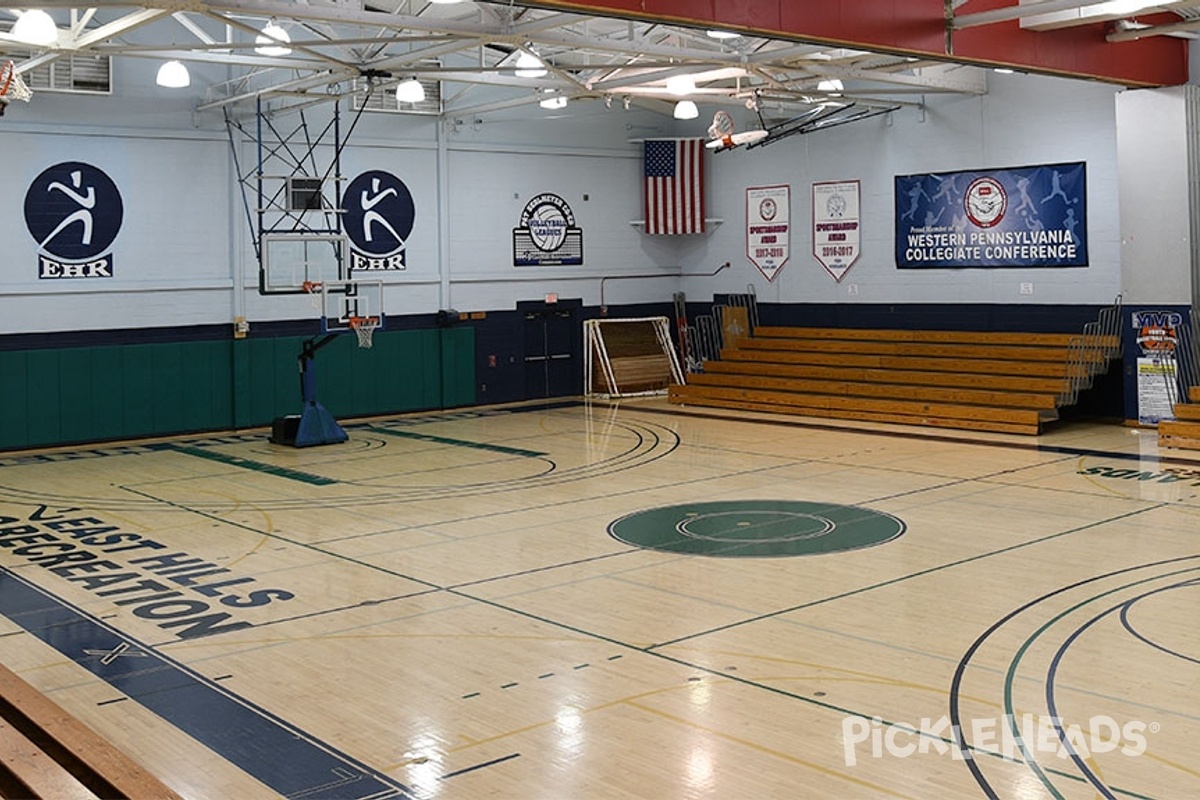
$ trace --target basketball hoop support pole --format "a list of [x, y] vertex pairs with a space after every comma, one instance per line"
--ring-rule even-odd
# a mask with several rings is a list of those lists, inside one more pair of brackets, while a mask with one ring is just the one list
[[316, 399], [316, 388], [315, 356], [318, 351], [337, 337], [338, 333], [330, 333], [318, 338], [314, 337], [305, 341], [298, 359], [303, 407], [293, 440], [278, 442], [300, 447], [339, 443], [347, 441], [348, 435], [327, 410]]

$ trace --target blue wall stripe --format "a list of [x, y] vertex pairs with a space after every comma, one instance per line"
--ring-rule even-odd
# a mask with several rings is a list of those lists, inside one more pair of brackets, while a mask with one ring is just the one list
[[285, 797], [312, 800], [378, 800], [413, 797], [407, 788], [215, 684], [200, 675], [53, 596], [5, 568], [0, 568], [0, 613], [37, 638], [192, 737]]

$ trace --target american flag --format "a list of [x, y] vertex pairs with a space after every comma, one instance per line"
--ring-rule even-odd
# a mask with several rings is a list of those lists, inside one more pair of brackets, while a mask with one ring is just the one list
[[704, 183], [703, 156], [705, 151], [703, 138], [690, 139], [648, 140], [644, 142], [645, 232], [649, 234], [680, 234], [703, 233], [705, 229]]

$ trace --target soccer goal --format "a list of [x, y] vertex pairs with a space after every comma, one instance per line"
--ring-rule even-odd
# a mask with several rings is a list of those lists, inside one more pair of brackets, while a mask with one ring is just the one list
[[642, 318], [596, 319], [585, 321], [585, 393], [589, 396], [624, 397], [665, 394], [669, 386], [685, 382], [670, 336], [667, 316]]

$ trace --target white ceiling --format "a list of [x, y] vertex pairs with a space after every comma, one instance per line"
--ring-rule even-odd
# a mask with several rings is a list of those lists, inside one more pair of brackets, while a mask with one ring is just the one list
[[[185, 4], [160, 0], [135, 6], [114, 0], [78, 4], [69, 0], [48, 0], [44, 5], [60, 27], [57, 45], [35, 51], [0, 32], [0, 53], [9, 53], [22, 72], [74, 53], [101, 53], [115, 58], [178, 59], [190, 64], [213, 63], [229, 67], [219, 72], [235, 77], [209, 85], [192, 85], [200, 111], [239, 111], [264, 98], [280, 110], [390, 86], [409, 76], [440, 83], [443, 113], [480, 116], [535, 103], [549, 95], [635, 104], [670, 114], [677, 97], [667, 92], [666, 80], [673, 75], [691, 74], [698, 85], [692, 97], [708, 105], [759, 106], [775, 116], [803, 113], [821, 105], [853, 103], [860, 111], [920, 103], [925, 95], [944, 92], [978, 94], [986, 91], [985, 70], [979, 67], [889, 54], [747, 36], [717, 41], [700, 29], [584, 15], [504, 3], [468, 2], [445, 5], [416, 0], [191, 0]], [[1175, 11], [1179, 23], [1150, 28], [1132, 19], [1129, 0], [1024, 0], [1018, 5], [987, 12], [957, 14], [951, 23], [957, 29], [1017, 20], [1034, 31], [1112, 19], [1111, 41], [1150, 35], [1193, 36], [1200, 27], [1200, 2], [1164, 3], [1149, 9]], [[271, 18], [290, 34], [291, 53], [271, 58], [255, 53], [254, 38]], [[514, 74], [515, 60], [523, 50], [538, 55], [550, 70], [543, 78], [523, 78]], [[0, 9], [0, 31], [20, 15], [18, 10]], [[837, 78], [845, 86], [841, 92], [821, 91], [821, 81]]]

